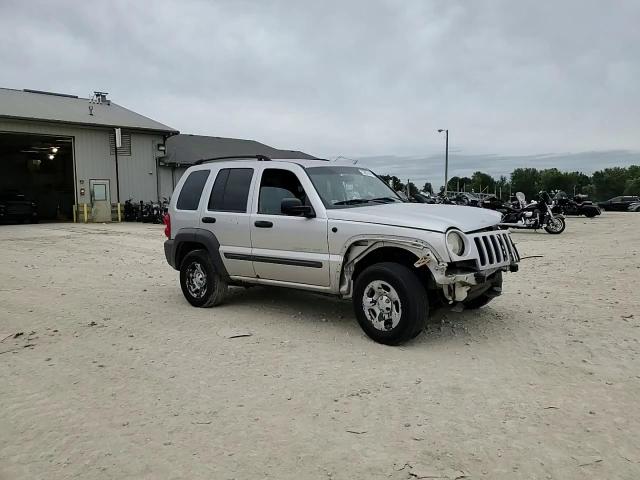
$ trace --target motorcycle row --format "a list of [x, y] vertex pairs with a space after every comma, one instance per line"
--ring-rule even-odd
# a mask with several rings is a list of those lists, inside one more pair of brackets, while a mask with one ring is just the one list
[[163, 224], [165, 215], [168, 211], [169, 202], [167, 198], [163, 198], [162, 202], [134, 202], [133, 199], [126, 200], [124, 204], [124, 220], [132, 222], [142, 222], [146, 223]]
[[601, 210], [583, 195], [577, 195], [570, 199], [563, 191], [554, 192], [553, 198], [545, 191], [540, 191], [532, 201], [527, 202], [525, 196], [522, 192], [515, 193], [510, 202], [504, 202], [493, 195], [483, 198], [473, 193], [459, 192], [449, 196], [441, 196], [433, 197], [418, 193], [408, 200], [419, 203], [426, 203], [451, 204], [492, 209], [502, 214], [501, 228], [544, 230], [551, 234], [560, 234], [566, 229], [565, 215], [582, 215], [591, 218], [601, 214]]

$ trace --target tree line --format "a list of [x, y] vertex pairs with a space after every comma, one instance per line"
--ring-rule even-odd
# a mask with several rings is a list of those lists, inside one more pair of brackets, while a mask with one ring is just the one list
[[[542, 190], [548, 191], [561, 190], [570, 195], [579, 194], [585, 194], [595, 200], [604, 200], [621, 195], [640, 195], [640, 165], [632, 165], [628, 167], [619, 167], [607, 168], [595, 172], [591, 175], [587, 175], [581, 172], [567, 172], [561, 171], [556, 168], [545, 169], [527, 168], [517, 168], [507, 177], [503, 175], [497, 178], [480, 171], [474, 172], [471, 177], [464, 177], [454, 176], [448, 180], [448, 191], [460, 191], [495, 194], [504, 198], [508, 197], [511, 193], [522, 191], [529, 199]], [[398, 177], [391, 175], [381, 175], [382, 179], [392, 186], [394, 190], [409, 191], [411, 195], [419, 190], [413, 182], [403, 183]], [[430, 182], [426, 182], [420, 190], [433, 194], [434, 190]], [[439, 193], [444, 192], [442, 186]]]

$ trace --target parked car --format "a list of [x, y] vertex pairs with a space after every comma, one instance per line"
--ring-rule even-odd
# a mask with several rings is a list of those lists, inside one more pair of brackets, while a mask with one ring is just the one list
[[421, 203], [432, 204], [436, 203], [435, 199], [433, 199], [430, 195], [419, 192], [415, 192], [411, 197], [410, 201], [414, 203]]
[[17, 192], [4, 192], [0, 194], [0, 222], [24, 222], [37, 223], [38, 221], [37, 204], [29, 199], [24, 194]]
[[628, 211], [635, 212], [640, 212], [640, 200], [639, 202], [635, 202], [629, 205], [628, 210]]
[[640, 201], [640, 197], [636, 196], [618, 196], [603, 202], [599, 202], [598, 205], [602, 210], [615, 211], [627, 211], [629, 206], [633, 203]]
[[492, 195], [486, 197], [481, 201], [480, 206], [489, 209], [499, 211], [503, 213], [507, 210], [508, 205], [497, 197]]
[[389, 186], [369, 170], [351, 165], [343, 166], [320, 160], [271, 160], [261, 156], [253, 159], [202, 162], [189, 168], [177, 184], [166, 218], [164, 250], [168, 263], [180, 273], [180, 284], [186, 300], [195, 307], [211, 307], [223, 302], [228, 286], [270, 285], [304, 290], [352, 299], [357, 319], [365, 333], [377, 342], [394, 345], [412, 339], [423, 329], [429, 312], [445, 304], [459, 303], [467, 309], [481, 308], [502, 292], [503, 272], [517, 270], [520, 258], [509, 232], [497, 229], [501, 215], [489, 210], [447, 205], [432, 205], [403, 202]]
[[454, 202], [459, 205], [472, 206], [476, 207], [481, 205], [481, 200], [479, 196], [475, 194], [467, 192], [460, 192], [450, 195], [450, 197]]

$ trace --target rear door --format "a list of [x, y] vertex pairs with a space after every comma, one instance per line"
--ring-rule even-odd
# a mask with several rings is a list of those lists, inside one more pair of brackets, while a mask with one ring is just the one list
[[229, 275], [233, 276], [256, 277], [251, 260], [251, 236], [249, 208], [254, 177], [254, 168], [246, 166], [240, 166], [236, 168], [222, 168], [214, 172], [205, 192], [209, 193], [201, 211], [200, 227], [211, 231], [217, 239], [220, 245], [220, 255]]
[[[320, 286], [330, 286], [329, 254], [327, 234], [328, 223], [325, 210], [309, 179], [300, 166], [293, 164], [274, 167], [262, 166], [252, 209], [254, 213], [251, 220], [252, 256], [255, 273], [259, 278]], [[305, 205], [311, 205], [317, 217], [287, 216], [281, 212], [281, 201], [286, 198], [297, 198]]]

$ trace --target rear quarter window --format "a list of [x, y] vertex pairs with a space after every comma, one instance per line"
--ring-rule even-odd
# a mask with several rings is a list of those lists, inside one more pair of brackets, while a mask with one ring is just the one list
[[190, 173], [183, 185], [177, 201], [176, 208], [180, 210], [197, 210], [202, 192], [209, 175], [209, 170], [199, 170]]

